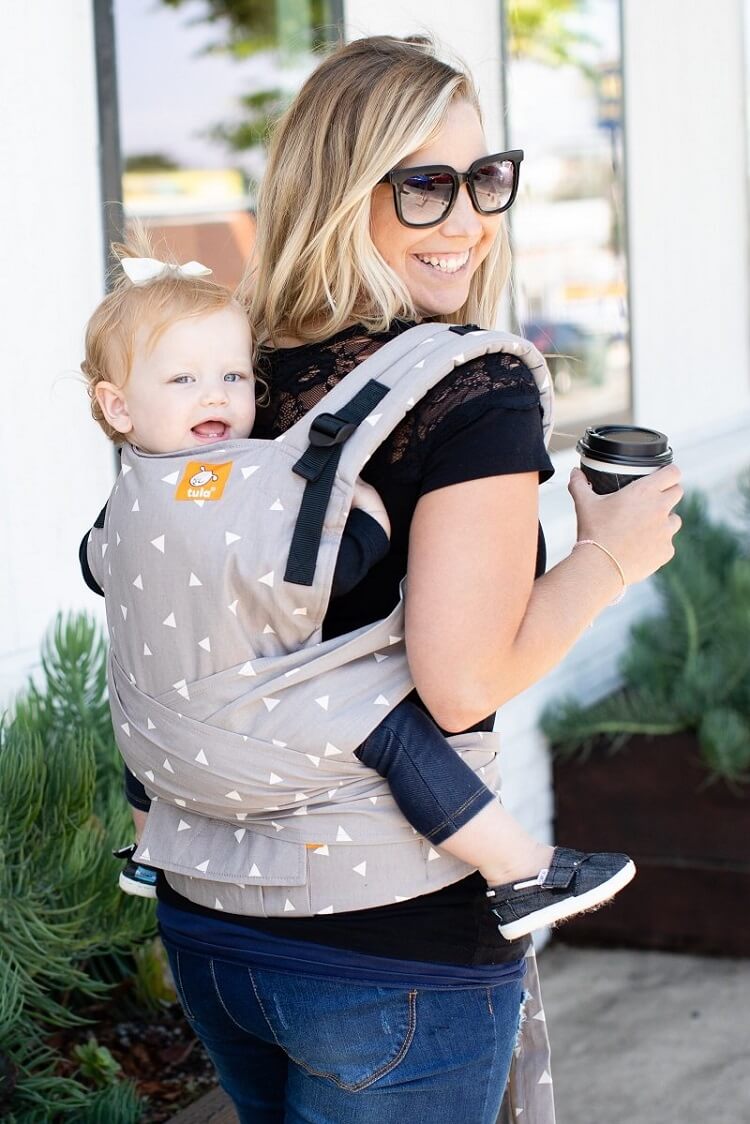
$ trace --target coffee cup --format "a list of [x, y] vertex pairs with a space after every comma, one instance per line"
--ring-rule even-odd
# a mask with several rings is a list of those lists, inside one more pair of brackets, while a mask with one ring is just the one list
[[653, 429], [627, 425], [605, 425], [588, 427], [576, 446], [581, 458], [581, 468], [597, 494], [606, 494], [618, 491], [630, 483], [654, 472], [673, 461], [673, 454], [666, 435]]

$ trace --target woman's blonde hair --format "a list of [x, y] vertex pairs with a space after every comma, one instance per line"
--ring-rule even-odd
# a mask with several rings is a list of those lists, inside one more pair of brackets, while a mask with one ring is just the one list
[[[437, 59], [430, 41], [378, 36], [357, 40], [334, 51], [310, 76], [274, 130], [259, 200], [256, 249], [238, 293], [249, 307], [256, 344], [272, 343], [284, 334], [310, 341], [321, 341], [354, 321], [372, 331], [384, 330], [395, 318], [420, 319], [405, 285], [374, 246], [370, 232], [370, 195], [381, 177], [410, 154], [429, 144], [441, 127], [453, 101], [466, 98], [481, 116], [477, 92], [469, 75]], [[444, 320], [471, 322], [492, 328], [510, 264], [504, 221], [487, 257], [473, 275], [466, 304]]]
[[[132, 365], [137, 329], [145, 324], [150, 328], [146, 343], [147, 349], [151, 349], [165, 330], [176, 321], [221, 310], [232, 303], [234, 297], [230, 290], [206, 277], [188, 277], [172, 269], [145, 283], [133, 284], [118, 263], [113, 270], [112, 289], [97, 307], [88, 322], [85, 335], [85, 357], [80, 367], [86, 379], [92, 415], [112, 441], [119, 443], [125, 438], [108, 424], [95, 395], [95, 386], [104, 380], [121, 387], [126, 384]], [[126, 244], [114, 243], [111, 250], [119, 262], [126, 258], [155, 256], [150, 240], [144, 228], [136, 227], [130, 235]], [[168, 258], [166, 264], [176, 267], [178, 262]]]

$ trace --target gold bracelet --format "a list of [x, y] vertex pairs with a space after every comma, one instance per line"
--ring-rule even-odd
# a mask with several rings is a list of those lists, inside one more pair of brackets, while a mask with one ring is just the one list
[[574, 548], [581, 545], [593, 545], [606, 554], [615, 566], [621, 579], [623, 587], [621, 591], [610, 604], [614, 605], [619, 603], [625, 595], [627, 585], [623, 569], [618, 561], [612, 553], [603, 545], [596, 540], [588, 539], [584, 539], [575, 541]]

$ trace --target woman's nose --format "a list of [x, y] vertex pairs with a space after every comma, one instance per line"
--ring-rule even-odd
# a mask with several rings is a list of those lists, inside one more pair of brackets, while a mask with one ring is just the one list
[[461, 184], [452, 212], [442, 225], [443, 232], [450, 236], [473, 236], [480, 235], [483, 229], [480, 217], [473, 205], [466, 184]]

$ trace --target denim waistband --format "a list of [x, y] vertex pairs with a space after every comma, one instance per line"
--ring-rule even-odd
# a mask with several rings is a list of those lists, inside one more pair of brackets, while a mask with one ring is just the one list
[[162, 939], [182, 950], [213, 958], [271, 970], [329, 978], [348, 979], [358, 983], [397, 987], [412, 986], [441, 989], [496, 986], [523, 978], [525, 970], [524, 958], [497, 965], [455, 965], [381, 957], [304, 941], [283, 938], [226, 921], [218, 917], [214, 919], [180, 910], [160, 900], [156, 909]]

